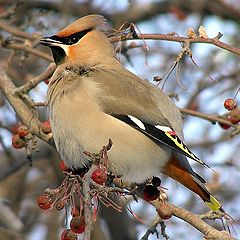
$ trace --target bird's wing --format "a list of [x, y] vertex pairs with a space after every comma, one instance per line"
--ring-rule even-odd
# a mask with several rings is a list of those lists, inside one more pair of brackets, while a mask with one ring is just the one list
[[170, 148], [175, 151], [176, 151], [197, 162], [200, 164], [205, 166], [211, 169], [209, 165], [208, 165], [194, 154], [180, 139], [176, 134], [174, 130], [171, 128], [167, 126], [157, 125], [152, 125], [142, 121], [140, 119], [130, 115], [114, 115], [112, 116], [122, 121], [136, 129], [140, 131], [155, 142], [159, 144], [162, 144]]
[[162, 91], [157, 87], [142, 79], [125, 69], [119, 64], [113, 69], [107, 68], [102, 71], [100, 67], [99, 71], [96, 67], [94, 71], [94, 76], [92, 80], [99, 84], [101, 90], [96, 98], [106, 113], [115, 115], [116, 114], [126, 115], [129, 114], [141, 119], [145, 122], [153, 124], [161, 124], [169, 126], [175, 130], [180, 139], [183, 139], [182, 132], [182, 117], [177, 107], [171, 99]]

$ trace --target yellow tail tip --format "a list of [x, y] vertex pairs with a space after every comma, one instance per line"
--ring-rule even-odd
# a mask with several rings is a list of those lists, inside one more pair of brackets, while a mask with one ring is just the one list
[[216, 211], [221, 210], [222, 205], [219, 203], [219, 202], [214, 196], [210, 195], [210, 200], [209, 202], [205, 202], [206, 204], [211, 210]]

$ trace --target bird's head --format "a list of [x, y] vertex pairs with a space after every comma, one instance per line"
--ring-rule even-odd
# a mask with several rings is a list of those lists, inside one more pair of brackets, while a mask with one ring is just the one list
[[40, 44], [45, 45], [50, 47], [52, 51], [54, 60], [57, 65], [61, 64], [68, 61], [73, 62], [77, 62], [79, 63], [93, 65], [105, 60], [107, 56], [113, 56], [114, 52], [111, 44], [106, 36], [106, 34], [110, 28], [106, 20], [103, 16], [97, 15], [88, 15], [77, 20], [59, 32], [52, 36], [48, 37], [44, 37], [40, 39]]

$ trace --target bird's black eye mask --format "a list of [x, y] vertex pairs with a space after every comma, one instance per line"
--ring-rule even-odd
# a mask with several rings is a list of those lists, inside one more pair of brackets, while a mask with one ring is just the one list
[[86, 30], [72, 34], [68, 36], [64, 37], [60, 37], [56, 35], [51, 36], [50, 39], [58, 41], [65, 45], [71, 45], [76, 43], [84, 36], [93, 29], [88, 29]]

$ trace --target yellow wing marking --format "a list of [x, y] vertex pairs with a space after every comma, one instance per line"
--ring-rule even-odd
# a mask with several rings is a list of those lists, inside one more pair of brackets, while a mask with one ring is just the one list
[[186, 153], [187, 156], [192, 159], [203, 165], [204, 165], [210, 168], [210, 166], [209, 166], [200, 159], [193, 153], [189, 149], [176, 135], [172, 135], [168, 132], [165, 132], [166, 135], [174, 142], [176, 146]]

